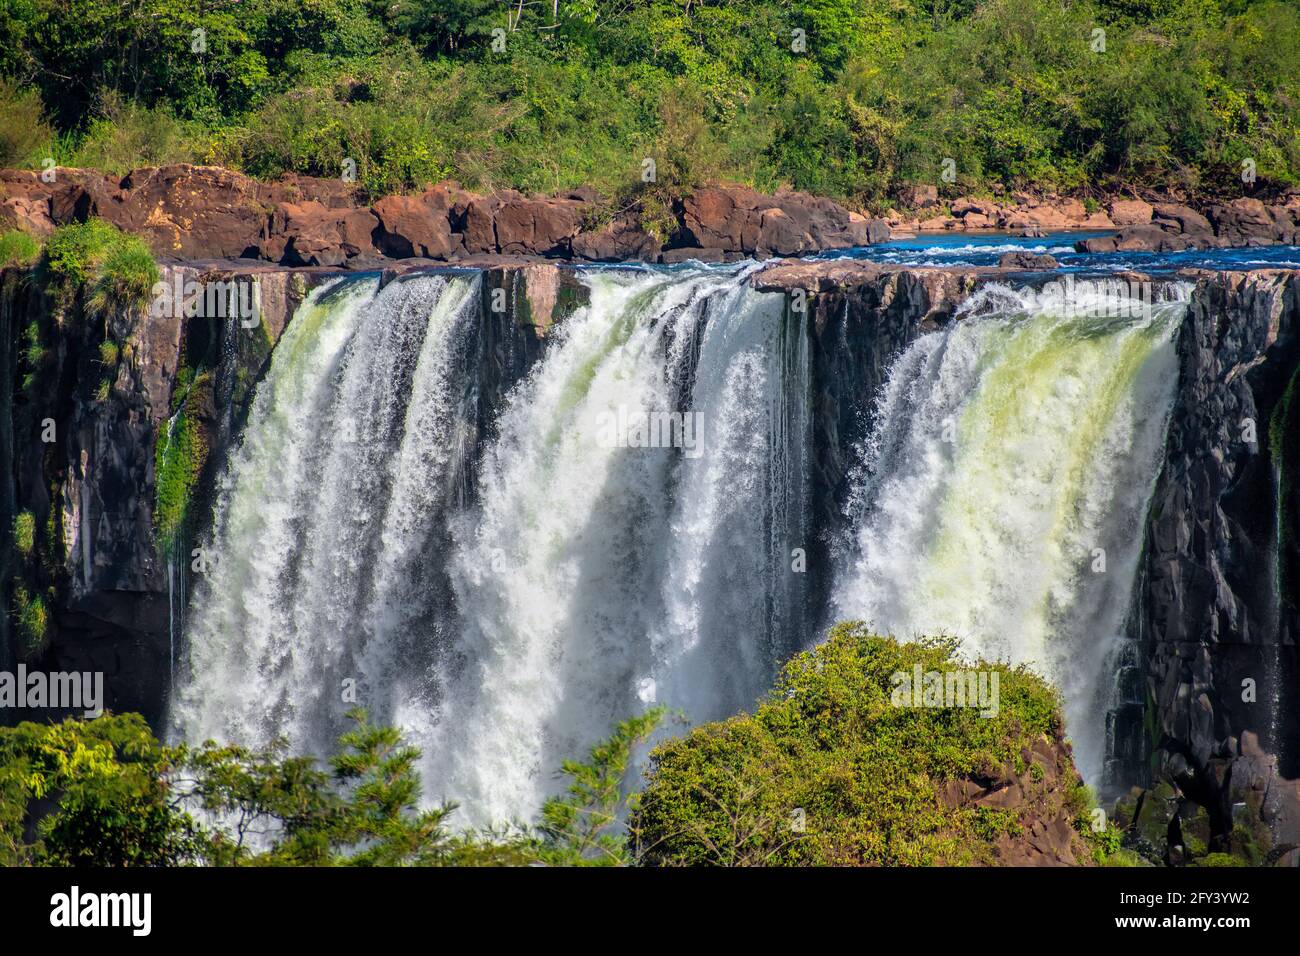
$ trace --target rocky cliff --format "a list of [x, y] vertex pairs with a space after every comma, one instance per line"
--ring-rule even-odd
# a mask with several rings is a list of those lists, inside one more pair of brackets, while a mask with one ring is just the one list
[[[1300, 842], [1296, 707], [1300, 542], [1292, 481], [1300, 449], [1293, 395], [1300, 354], [1300, 275], [1280, 271], [1185, 276], [1196, 284], [1178, 342], [1180, 381], [1152, 507], [1112, 729], [1111, 784], [1138, 787], [1119, 807], [1120, 818], [1149, 855], [1174, 862], [1216, 851], [1263, 862]], [[0, 287], [0, 422], [0, 580], [6, 605], [2, 654], [50, 669], [105, 671], [111, 708], [161, 715], [191, 560], [216, 475], [279, 336], [310, 288], [340, 273], [323, 268], [166, 266], [164, 280], [231, 283], [235, 300], [246, 293], [261, 304], [256, 324], [231, 314], [96, 316], [82, 297], [59, 310], [27, 275], [7, 269]], [[785, 294], [788, 313], [807, 315], [814, 403], [810, 571], [828, 568], [854, 451], [871, 426], [874, 402], [892, 358], [915, 337], [950, 320], [961, 300], [998, 270], [902, 270], [845, 261], [778, 263], [754, 275], [757, 288]], [[483, 279], [477, 434], [485, 441], [505, 391], [531, 368], [546, 346], [548, 329], [582, 300], [583, 288], [566, 266], [532, 260], [477, 260]], [[385, 281], [396, 281], [413, 263], [386, 270]], [[505, 310], [493, 309], [496, 289], [505, 289]]]
[[1300, 797], [1296, 745], [1300, 732], [1296, 693], [1300, 662], [1296, 646], [1298, 585], [1293, 476], [1300, 450], [1292, 394], [1300, 359], [1300, 276], [1290, 271], [1214, 274], [1199, 279], [1179, 340], [1180, 383], [1170, 422], [1165, 459], [1152, 502], [1132, 633], [1136, 640], [1122, 683], [1127, 699], [1114, 717], [1115, 782], [1152, 781], [1158, 790], [1147, 795], [1145, 825], [1161, 833], [1152, 846], [1175, 861], [1192, 852], [1181, 830], [1193, 824], [1202, 831], [1200, 851], [1230, 850], [1263, 857], [1271, 847], [1300, 844]]
[[510, 189], [480, 196], [449, 182], [436, 184], [415, 195], [366, 197], [353, 182], [296, 176], [268, 184], [219, 167], [175, 165], [135, 170], [121, 178], [85, 169], [56, 168], [43, 174], [22, 170], [0, 170], [0, 228], [15, 227], [40, 237], [59, 225], [99, 217], [144, 238], [162, 260], [252, 259], [292, 266], [374, 268], [385, 260], [453, 261], [479, 255], [522, 255], [595, 261], [720, 261], [748, 257], [786, 256], [871, 244], [889, 238], [889, 227], [881, 220], [868, 220], [830, 200], [788, 190], [770, 196], [737, 186], [705, 186], [673, 201], [670, 222], [643, 223], [635, 207], [618, 209], [587, 189], [556, 196], [526, 196]]

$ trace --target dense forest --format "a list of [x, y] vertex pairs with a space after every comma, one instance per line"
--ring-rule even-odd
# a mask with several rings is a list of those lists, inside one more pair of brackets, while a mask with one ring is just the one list
[[978, 192], [1027, 188], [1087, 193], [1126, 185], [1172, 187], [1194, 195], [1241, 189], [1242, 162], [1252, 161], [1260, 186], [1300, 182], [1300, 8], [1269, 0], [601, 0], [0, 0], [0, 166], [78, 165], [114, 171], [173, 161], [221, 164], [267, 178], [289, 173], [355, 177], [373, 195], [453, 177], [469, 187], [551, 192], [586, 185], [616, 197], [640, 183], [646, 157], [655, 159], [658, 182], [677, 188], [727, 179], [770, 190], [785, 185], [880, 209], [905, 181], [938, 182], [946, 159], [955, 160], [955, 188]]

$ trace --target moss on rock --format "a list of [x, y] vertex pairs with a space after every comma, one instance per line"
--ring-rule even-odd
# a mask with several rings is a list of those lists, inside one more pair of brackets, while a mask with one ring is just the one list
[[155, 441], [155, 496], [154, 524], [156, 539], [163, 553], [170, 553], [188, 518], [193, 492], [207, 458], [208, 450], [199, 418], [198, 390], [210, 387], [210, 372], [196, 376], [187, 369], [179, 373], [173, 403], [174, 415], [159, 428]]

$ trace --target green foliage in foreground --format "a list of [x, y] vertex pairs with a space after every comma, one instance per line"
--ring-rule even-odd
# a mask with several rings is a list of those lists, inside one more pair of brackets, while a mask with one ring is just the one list
[[448, 826], [455, 804], [420, 809], [419, 750], [406, 744], [396, 729], [371, 724], [364, 711], [352, 711], [353, 728], [340, 738], [340, 752], [322, 769], [313, 758], [288, 756], [281, 745], [259, 751], [236, 745], [163, 746], [138, 714], [108, 715], [92, 721], [70, 719], [55, 725], [27, 723], [0, 729], [0, 865], [168, 866], [183, 865], [268, 866], [389, 866], [580, 865], [630, 862], [621, 839], [608, 834], [624, 805], [620, 789], [632, 750], [658, 723], [658, 711], [623, 723], [609, 740], [594, 748], [588, 763], [567, 762], [563, 770], [573, 781], [566, 793], [547, 802], [539, 827], [516, 824], [482, 831], [454, 831]]
[[[941, 797], [947, 780], [998, 780], [1006, 771], [1025, 773], [1021, 755], [1039, 738], [1060, 732], [1059, 698], [1050, 686], [1028, 670], [981, 662], [965, 666], [956, 656], [956, 642], [944, 638], [906, 644], [872, 635], [861, 623], [838, 624], [826, 643], [793, 659], [756, 713], [698, 727], [686, 736], [664, 742], [652, 753], [652, 766], [631, 823], [644, 863], [655, 865], [917, 865], [989, 863], [994, 840], [1021, 833], [1021, 816], [1031, 805], [1012, 811], [949, 806]], [[985, 718], [976, 708], [895, 706], [891, 701], [896, 672], [911, 674], [918, 663], [924, 672], [948, 672], [967, 666], [1000, 675], [1000, 707], [996, 716]], [[1081, 789], [1064, 800], [1082, 832], [1090, 799]]]
[[[1000, 675], [999, 713], [990, 719], [969, 708], [910, 708], [890, 703], [896, 671], [949, 671], [959, 666], [951, 640], [905, 644], [872, 635], [859, 624], [843, 624], [823, 646], [796, 657], [755, 713], [704, 726], [655, 747], [645, 789], [625, 795], [631, 758], [664, 718], [660, 708], [628, 720], [583, 759], [562, 765], [568, 788], [545, 803], [536, 821], [465, 831], [454, 827], [454, 804], [421, 809], [420, 754], [393, 728], [372, 725], [361, 710], [328, 765], [286, 754], [282, 745], [257, 751], [237, 745], [163, 746], [137, 714], [0, 729], [0, 865], [356, 865], [360, 866], [957, 864], [989, 862], [994, 842], [1021, 834], [1025, 815], [1050, 806], [1069, 815], [1082, 833], [1092, 799], [1082, 784], [1059, 793], [1023, 762], [1033, 743], [1060, 731], [1058, 697], [1042, 680], [1024, 669], [978, 663]], [[958, 779], [997, 780], [1009, 771], [1043, 786], [1013, 810], [949, 806], [940, 798], [945, 782]], [[1099, 859], [1116, 851], [1115, 833], [1090, 838]], [[802, 828], [791, 828], [796, 809], [803, 812]]]
[[751, 0], [517, 3], [512, 0], [247, 0], [236, 5], [154, 0], [108, 5], [92, 0], [0, 1], [0, 165], [37, 165], [45, 158], [117, 171], [169, 161], [221, 162], [267, 178], [288, 172], [338, 177], [345, 159], [355, 160], [360, 183], [375, 194], [451, 176], [469, 186], [551, 191], [592, 184], [624, 204], [639, 182], [642, 158], [655, 156], [664, 175], [686, 186], [725, 177], [768, 189], [783, 184], [854, 202], [880, 202], [902, 181], [937, 182], [943, 158], [957, 160], [957, 192], [1024, 186], [1075, 189], [1123, 182], [1242, 194], [1241, 162], [1253, 158], [1261, 181], [1300, 182], [1300, 9], [1285, 0], [796, 0], [777, 5]]

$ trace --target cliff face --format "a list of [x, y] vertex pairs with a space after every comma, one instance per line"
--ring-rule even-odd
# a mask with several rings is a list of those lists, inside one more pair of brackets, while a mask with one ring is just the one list
[[[1178, 341], [1180, 376], [1162, 469], [1155, 487], [1111, 729], [1110, 785], [1143, 787], [1120, 810], [1156, 854], [1177, 862], [1195, 847], [1266, 857], [1271, 847], [1300, 842], [1299, 755], [1291, 742], [1300, 738], [1296, 700], [1300, 591], [1300, 520], [1291, 479], [1300, 463], [1300, 426], [1292, 396], [1300, 355], [1300, 275], [1258, 272], [1200, 276]], [[194, 544], [210, 511], [213, 485], [279, 337], [309, 290], [338, 272], [265, 266], [230, 273], [177, 265], [164, 269], [164, 281], [234, 282], [232, 295], [256, 298], [261, 316], [251, 329], [236, 315], [92, 315], [80, 299], [59, 310], [39, 287], [10, 269], [0, 282], [0, 442], [0, 586], [9, 615], [0, 615], [0, 665], [23, 659], [46, 670], [103, 670], [110, 708], [161, 716]], [[893, 359], [912, 339], [948, 321], [987, 270], [899, 270], [844, 261], [781, 263], [754, 275], [757, 288], [785, 294], [787, 311], [807, 315], [813, 411], [809, 576], [812, 608], [822, 608], [853, 455], [872, 427], [875, 401]], [[584, 288], [566, 268], [548, 262], [481, 262], [483, 300], [476, 360], [477, 442], [487, 441], [504, 396], [545, 351], [548, 329], [582, 301]], [[197, 439], [177, 478], [167, 442], [177, 442], [187, 422]], [[25, 522], [31, 542], [15, 534]]]
[[1165, 845], [1180, 856], [1177, 818], [1188, 819], [1204, 807], [1218, 848], [1238, 850], [1261, 841], [1261, 826], [1280, 844], [1300, 843], [1300, 802], [1295, 783], [1300, 722], [1295, 691], [1300, 672], [1297, 646], [1296, 510], [1292, 477], [1300, 450], [1290, 387], [1300, 363], [1300, 275], [1282, 272], [1224, 273], [1199, 281], [1179, 339], [1180, 383], [1170, 422], [1165, 459], [1152, 502], [1133, 627], [1137, 640], [1123, 685], [1129, 697], [1115, 716], [1115, 782], [1153, 781], [1174, 787], [1162, 812], [1170, 831]]
[[893, 270], [858, 261], [784, 263], [758, 272], [752, 281], [758, 290], [784, 293], [788, 315], [804, 309], [808, 316], [813, 407], [808, 558], [810, 599], [814, 618], [825, 607], [832, 578], [831, 551], [845, 524], [844, 508], [857, 451], [875, 425], [875, 398], [885, 383], [892, 360], [918, 336], [950, 320], [958, 306], [979, 281], [979, 271]]
[[[8, 644], [11, 654], [48, 670], [104, 671], [109, 707], [157, 714], [168, 676], [169, 586], [157, 519], [156, 447], [179, 403], [178, 383], [192, 381], [197, 368], [209, 372], [192, 401], [204, 448], [219, 450], [234, 432], [238, 416], [283, 326], [307, 287], [302, 276], [242, 277], [244, 286], [257, 285], [266, 308], [256, 335], [234, 336], [237, 321], [217, 316], [184, 317], [180, 310], [94, 312], [81, 292], [69, 302], [57, 303], [37, 284], [12, 271], [5, 273], [0, 331], [9, 358], [4, 426], [9, 442], [0, 508], [5, 535], [3, 588], [7, 607], [38, 605], [44, 612], [19, 624]], [[201, 278], [196, 268], [165, 267], [162, 280], [181, 284]], [[35, 529], [30, 540], [14, 541], [15, 523]]]
[[[7, 667], [21, 660], [44, 671], [103, 671], [108, 709], [141, 712], [156, 725], [162, 717], [189, 579], [197, 571], [194, 547], [210, 516], [214, 485], [281, 334], [310, 290], [332, 276], [324, 271], [265, 268], [235, 272], [164, 266], [163, 283], [180, 290], [192, 284], [229, 290], [191, 315], [169, 309], [96, 315], [82, 296], [57, 305], [37, 283], [11, 269], [0, 280], [0, 369], [7, 383], [0, 404], [0, 587], [5, 603], [0, 664]], [[481, 442], [505, 394], [541, 354], [547, 327], [575, 303], [580, 287], [554, 267], [511, 264], [485, 270], [476, 377]], [[495, 289], [505, 290], [506, 311], [494, 311], [488, 302]], [[247, 320], [237, 307], [239, 302], [257, 302], [257, 318]], [[30, 712], [6, 712], [6, 720], [32, 717]], [[381, 276], [387, 282], [400, 273], [392, 269]]]

